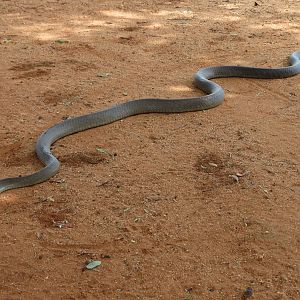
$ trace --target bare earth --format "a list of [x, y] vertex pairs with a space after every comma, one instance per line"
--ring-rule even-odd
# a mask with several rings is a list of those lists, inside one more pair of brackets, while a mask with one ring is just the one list
[[[61, 171], [48, 182], [32, 187], [9, 191], [0, 195], [1, 270], [0, 275], [0, 299], [241, 299], [244, 290], [249, 286], [254, 290], [251, 299], [300, 299], [300, 243], [299, 118], [300, 76], [279, 80], [261, 80], [232, 78], [215, 80], [226, 89], [225, 104], [206, 112], [141, 115], [71, 136], [57, 142], [52, 148], [62, 163]], [[35, 141], [42, 131], [65, 118], [84, 114], [135, 98], [156, 97], [184, 97], [204, 94], [193, 87], [193, 74], [201, 67], [227, 64], [272, 67], [286, 66], [288, 54], [300, 49], [299, 26], [300, 5], [298, 0], [226, 1], [175, 1], [1, 0], [0, 5], [0, 102], [0, 164], [1, 178], [32, 173], [42, 167], [34, 153]], [[83, 270], [88, 260], [100, 260], [103, 264], [94, 270]]]

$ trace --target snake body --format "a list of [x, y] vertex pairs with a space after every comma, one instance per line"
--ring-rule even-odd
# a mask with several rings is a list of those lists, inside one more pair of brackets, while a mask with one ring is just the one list
[[176, 113], [205, 110], [215, 107], [222, 103], [224, 99], [224, 90], [217, 84], [211, 81], [212, 78], [229, 77], [245, 77], [266, 79], [270, 79], [290, 77], [300, 73], [300, 50], [289, 55], [289, 60], [290, 66], [286, 67], [273, 69], [237, 66], [223, 66], [209, 67], [201, 69], [195, 74], [195, 82], [196, 86], [207, 94], [199, 97], [179, 99], [158, 99], [154, 98], [133, 100], [125, 103], [115, 105], [110, 108], [85, 115], [66, 120], [53, 126], [44, 132], [38, 139], [36, 146], [36, 152], [38, 157], [45, 166], [44, 168], [30, 175], [12, 178], [8, 178], [0, 180], [0, 193], [10, 189], [14, 189], [22, 187], [34, 185], [45, 181], [54, 175], [59, 170], [60, 162], [51, 152], [50, 146], [57, 140], [69, 135], [95, 127], [102, 126], [133, 115], [149, 113]]

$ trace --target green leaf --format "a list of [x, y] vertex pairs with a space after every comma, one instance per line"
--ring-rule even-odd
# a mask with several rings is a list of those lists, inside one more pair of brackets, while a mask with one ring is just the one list
[[55, 41], [56, 43], [60, 44], [69, 43], [69, 41], [67, 40], [61, 39], [59, 39]]
[[113, 157], [113, 155], [107, 150], [103, 148], [98, 147], [95, 149], [99, 152], [110, 156]]
[[91, 270], [101, 265], [101, 261], [98, 261], [97, 260], [89, 262], [86, 266], [86, 269]]
[[99, 73], [98, 72], [97, 77], [106, 78], [112, 75], [110, 74], [112, 73], [103, 72], [105, 73]]
[[12, 39], [8, 37], [9, 38], [4, 38], [3, 41], [3, 43], [8, 43], [12, 42]]

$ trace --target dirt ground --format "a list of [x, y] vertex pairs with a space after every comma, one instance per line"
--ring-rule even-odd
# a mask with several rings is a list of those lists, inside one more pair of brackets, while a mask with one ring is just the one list
[[[62, 163], [59, 173], [49, 181], [32, 187], [9, 191], [0, 195], [1, 270], [0, 275], [0, 299], [241, 299], [246, 288], [253, 288], [251, 299], [300, 299], [300, 243], [299, 118], [300, 76], [286, 79], [268, 80], [229, 78], [214, 80], [225, 88], [226, 98], [222, 105], [209, 111], [179, 114], [153, 114], [137, 116], [68, 137], [57, 142], [52, 148]], [[132, 99], [150, 97], [188, 97], [204, 94], [193, 86], [193, 74], [201, 67], [227, 64], [272, 67], [286, 66], [288, 54], [300, 49], [299, 24], [300, 5], [297, 0], [236, 1], [232, 0], [175, 1], [1, 0], [0, 5], [0, 102], [0, 162], [1, 178], [31, 173], [42, 167], [34, 153], [35, 142], [41, 132], [65, 118], [84, 114]], [[89, 260], [99, 260], [103, 263], [95, 270], [83, 270]]]

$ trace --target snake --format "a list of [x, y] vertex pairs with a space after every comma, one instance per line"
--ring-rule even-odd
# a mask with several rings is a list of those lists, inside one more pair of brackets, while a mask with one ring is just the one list
[[278, 68], [263, 68], [243, 66], [214, 66], [203, 68], [196, 72], [194, 76], [194, 85], [206, 94], [198, 97], [174, 99], [151, 98], [131, 100], [123, 103], [117, 104], [109, 108], [84, 115], [67, 119], [51, 127], [42, 133], [37, 140], [35, 149], [38, 158], [43, 163], [44, 167], [38, 171], [29, 175], [22, 176], [11, 178], [7, 178], [0, 180], [0, 193], [8, 190], [35, 185], [47, 180], [58, 172], [60, 165], [59, 160], [52, 154], [51, 149], [52, 144], [63, 137], [92, 128], [105, 125], [132, 116], [140, 114], [157, 113], [179, 113], [205, 110], [213, 108], [221, 104], [224, 100], [225, 94], [223, 88], [216, 83], [210, 80], [214, 78], [239, 77], [244, 78], [273, 79], [290, 77], [300, 73], [300, 51], [296, 51], [289, 56], [289, 66]]

